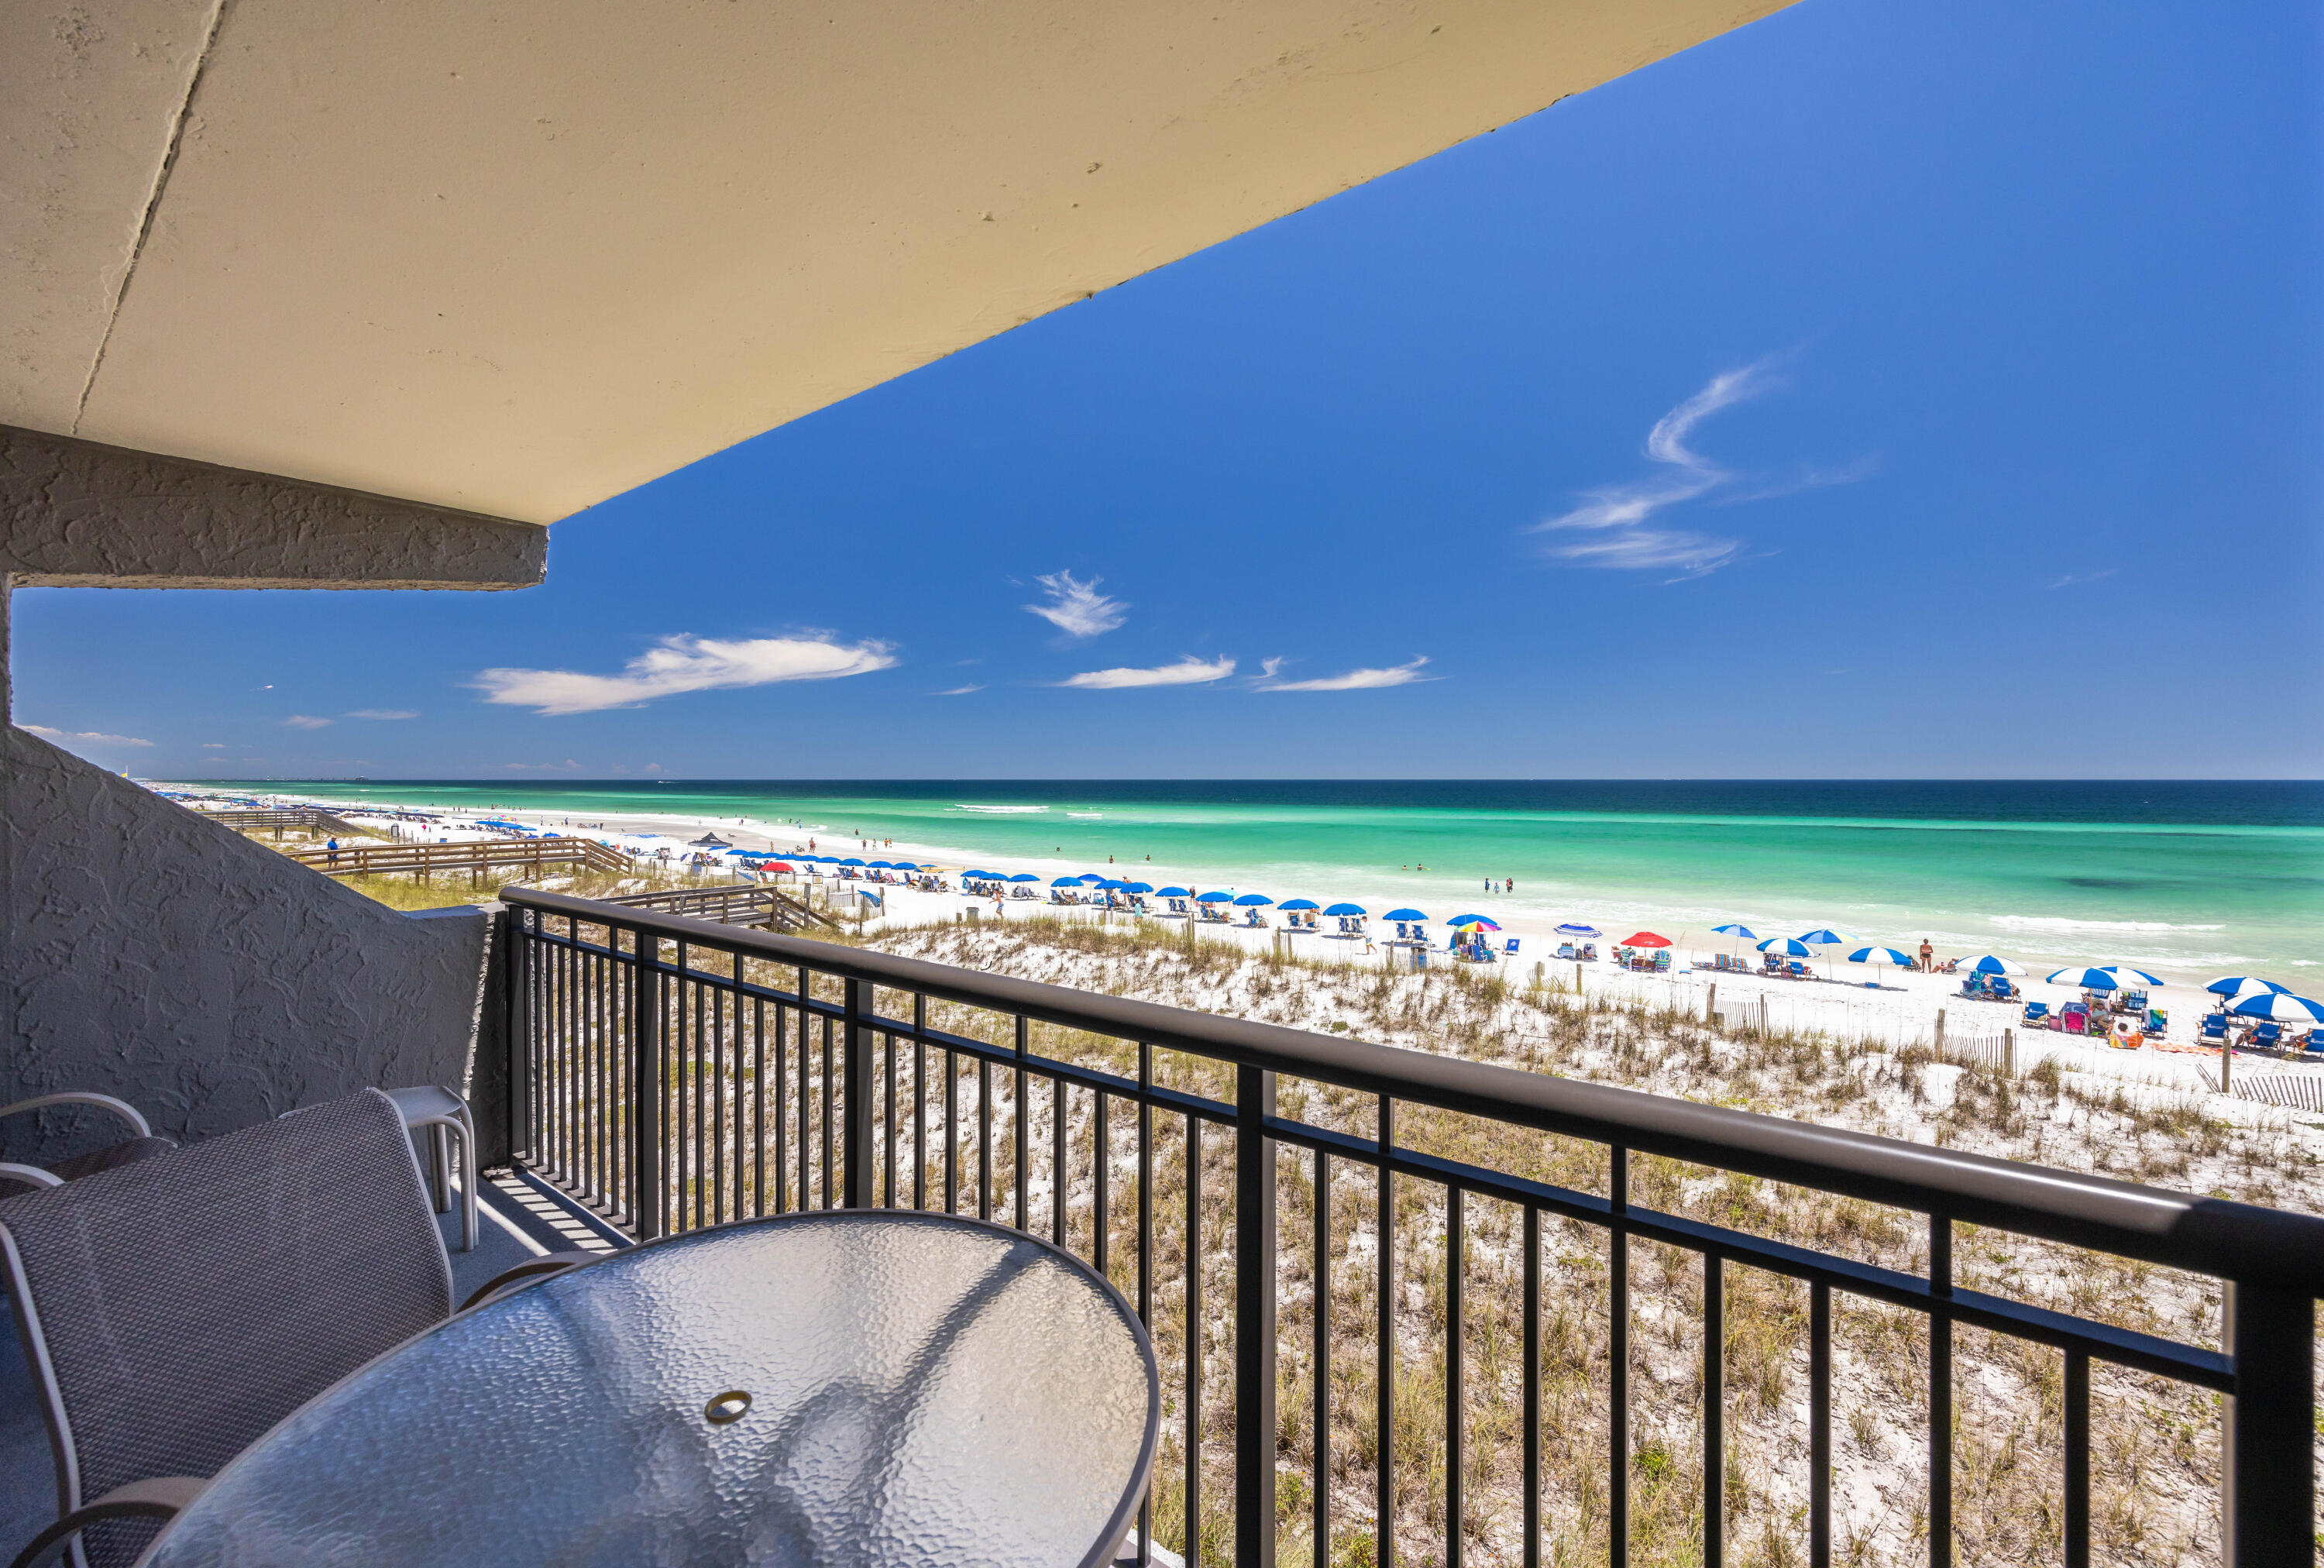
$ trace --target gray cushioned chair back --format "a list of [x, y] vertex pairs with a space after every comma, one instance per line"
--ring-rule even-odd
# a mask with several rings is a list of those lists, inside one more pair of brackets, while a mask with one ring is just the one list
[[[370, 1092], [0, 1204], [0, 1247], [23, 1287], [16, 1311], [36, 1379], [45, 1360], [61, 1408], [50, 1413], [60, 1447], [60, 1489], [74, 1507], [127, 1481], [168, 1474], [208, 1477], [282, 1417], [359, 1365], [447, 1316], [453, 1302], [448, 1261], [401, 1114], [383, 1093]], [[98, 1526], [87, 1535], [89, 1561], [102, 1568], [130, 1562], [158, 1526], [141, 1523]]]

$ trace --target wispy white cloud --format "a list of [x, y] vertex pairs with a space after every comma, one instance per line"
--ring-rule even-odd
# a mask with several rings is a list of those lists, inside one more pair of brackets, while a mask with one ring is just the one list
[[1646, 439], [1645, 455], [1661, 468], [1642, 479], [1582, 492], [1576, 505], [1534, 526], [1531, 531], [1582, 535], [1548, 548], [1550, 558], [1578, 567], [1610, 569], [1675, 570], [1678, 578], [1703, 576], [1738, 559], [1744, 547], [1740, 540], [1655, 524], [1657, 513], [1698, 499], [1722, 505], [1772, 498], [1810, 488], [1855, 482], [1874, 471], [1870, 458], [1833, 469], [1803, 468], [1784, 475], [1756, 475], [1735, 473], [1696, 450], [1692, 444], [1697, 426], [1721, 410], [1779, 387], [1771, 358], [1720, 374], [1656, 421]]
[[392, 721], [414, 719], [420, 715], [415, 710], [364, 709], [347, 712], [344, 716], [354, 719], [378, 721]]
[[226, 743], [221, 742], [204, 742], [201, 749], [226, 749]]
[[2082, 574], [2068, 574], [2045, 584], [2046, 588], [2054, 590], [2097, 581], [2116, 575], [2120, 567], [2114, 567], [2096, 572]]
[[21, 726], [29, 732], [60, 742], [77, 742], [95, 746], [116, 746], [150, 747], [154, 743], [145, 739], [99, 732], [65, 732], [55, 728], [35, 724]]
[[1232, 675], [1237, 664], [1232, 658], [1206, 662], [1189, 656], [1174, 664], [1147, 669], [1120, 668], [1080, 673], [1060, 683], [1063, 687], [1088, 689], [1112, 689], [1211, 683]]
[[981, 691], [985, 688], [979, 685], [968, 685], [930, 694], [938, 696], [954, 696], [967, 695]]
[[1035, 578], [1047, 595], [1050, 603], [1023, 606], [1029, 613], [1051, 622], [1073, 640], [1086, 640], [1116, 629], [1123, 623], [1128, 604], [1095, 592], [1102, 578], [1093, 577], [1084, 583], [1068, 572], [1061, 571]]
[[582, 771], [582, 765], [576, 761], [568, 759], [562, 762], [524, 763], [508, 763], [501, 765], [504, 770], [520, 771], [555, 771], [574, 772]]
[[481, 671], [474, 683], [492, 703], [531, 707], [542, 715], [567, 715], [639, 706], [659, 697], [705, 689], [751, 687], [792, 680], [837, 678], [894, 667], [891, 644], [874, 641], [843, 645], [825, 632], [789, 638], [721, 641], [680, 634], [669, 637], [629, 663], [621, 675], [604, 676], [568, 670], [497, 668]]
[[[1295, 681], [1282, 681], [1267, 678], [1255, 690], [1278, 692], [1331, 692], [1382, 688], [1400, 686], [1428, 678], [1418, 672], [1430, 660], [1425, 656], [1418, 656], [1402, 666], [1357, 669], [1337, 676]], [[1263, 668], [1263, 678], [1272, 678], [1281, 660], [1268, 660]]]
[[330, 718], [302, 715], [293, 715], [282, 721], [284, 726], [308, 730], [315, 730], [329, 726], [333, 722]]

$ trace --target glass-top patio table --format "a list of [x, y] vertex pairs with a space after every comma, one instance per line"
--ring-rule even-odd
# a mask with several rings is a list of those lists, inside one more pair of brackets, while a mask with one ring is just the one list
[[1148, 1336], [1120, 1296], [1076, 1259], [1032, 1237], [982, 1222], [907, 1212], [839, 1211], [728, 1225], [620, 1252], [453, 1317], [327, 1388], [236, 1458], [148, 1550], [151, 1568], [203, 1565], [655, 1563], [659, 1564], [1094, 1564], [1126, 1535], [1155, 1456], [1158, 1378]]

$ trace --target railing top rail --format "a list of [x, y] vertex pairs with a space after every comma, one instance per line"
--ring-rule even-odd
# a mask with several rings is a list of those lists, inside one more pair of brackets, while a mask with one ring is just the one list
[[1229, 1062], [1748, 1174], [2255, 1285], [2324, 1296], [2324, 1219], [1590, 1083], [962, 969], [917, 959], [530, 890], [504, 890], [509, 905], [665, 937]]

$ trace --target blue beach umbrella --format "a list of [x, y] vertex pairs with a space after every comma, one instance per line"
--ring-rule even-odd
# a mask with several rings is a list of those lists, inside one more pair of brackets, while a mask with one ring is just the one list
[[1122, 890], [1134, 894], [1152, 894], [1155, 890], [1152, 885], [1140, 881], [1129, 881], [1121, 884]]
[[925, 869], [913, 862], [895, 862], [893, 869], [909, 872], [917, 872]]
[[1493, 930], [1499, 930], [1498, 924], [1488, 918], [1479, 914], [1471, 913], [1454, 917], [1447, 925], [1452, 928], [1479, 927]]
[[1812, 950], [1805, 942], [1795, 938], [1778, 936], [1762, 940], [1757, 945], [1758, 951], [1775, 954], [1786, 957], [1805, 958], [1812, 955]]
[[1726, 935], [1744, 940], [1757, 940], [1756, 933], [1747, 926], [1738, 923], [1731, 923], [1712, 927], [1714, 934]]
[[1022, 883], [1038, 882], [1039, 879], [1035, 873], [1024, 872], [1011, 875], [1006, 880], [1013, 883]]
[[1193, 896], [1190, 889], [1179, 886], [1173, 885], [1156, 890], [1157, 896], [1169, 898], [1185, 898]]
[[1895, 948], [1884, 946], [1868, 946], [1847, 955], [1849, 962], [1858, 964], [1873, 964], [1885, 966], [1913, 967], [1914, 961], [1912, 956]]
[[1296, 898], [1281, 903], [1278, 908], [1285, 911], [1297, 911], [1316, 910], [1320, 909], [1319, 905], [1312, 900], [1302, 898]]
[[1334, 917], [1364, 917], [1368, 912], [1361, 907], [1347, 901], [1329, 906], [1323, 913]]
[[1077, 876], [1056, 878], [1048, 884], [1054, 889], [1077, 889], [1083, 886], [1082, 879]]
[[1094, 884], [1099, 890], [1127, 890], [1129, 884], [1118, 879], [1105, 879]]
[[863, 867], [867, 864], [863, 860], [854, 857], [850, 857], [836, 862], [844, 866]]
[[1077, 880], [1084, 883], [1094, 884], [1102, 884], [1107, 881], [1103, 874], [1093, 872], [1081, 873]]
[[1556, 934], [1563, 936], [1587, 938], [1600, 938], [1603, 934], [1597, 928], [1587, 924], [1569, 923], [1561, 925], [1555, 928]]
[[1835, 945], [1844, 945], [1849, 939], [1844, 936], [1829, 928], [1819, 928], [1802, 935], [1798, 939], [1812, 946]]
[[2290, 987], [2255, 977], [2233, 976], [2216, 979], [2204, 987], [2204, 991], [2232, 1000], [2256, 994], [2289, 992]]
[[1259, 907], [1270, 905], [1275, 901], [1267, 896], [1252, 892], [1235, 897], [1232, 901], [1236, 907]]
[[2023, 975], [2025, 972], [2022, 965], [1996, 955], [1987, 954], [1960, 961], [1957, 967], [1961, 973], [2008, 975]]
[[2043, 977], [2046, 983], [2073, 987], [2088, 991], [2109, 992], [2120, 988], [2123, 982], [2112, 973], [2104, 968], [2066, 968], [2052, 973]]
[[2269, 992], [2248, 996], [2236, 1002], [2229, 1010], [2238, 1016], [2310, 1025], [2324, 1024], [2324, 1003], [2285, 992]]
[[1231, 892], [1214, 890], [1198, 895], [1196, 901], [1205, 903], [1232, 902], [1234, 896]]
[[894, 863], [884, 860], [875, 860], [868, 862], [868, 867], [872, 869], [896, 869]]
[[1416, 909], [1405, 908], [1389, 911], [1384, 918], [1390, 920], [1402, 921], [1425, 921], [1430, 918]]

